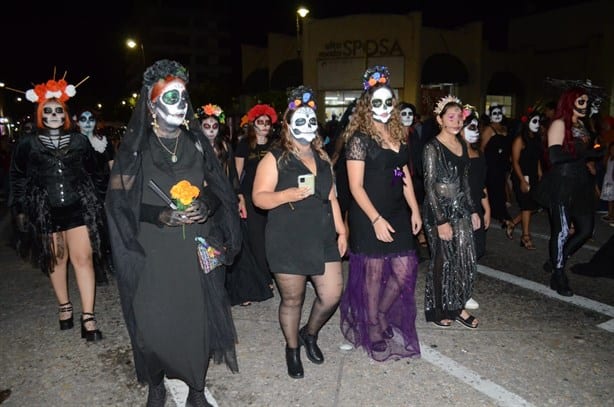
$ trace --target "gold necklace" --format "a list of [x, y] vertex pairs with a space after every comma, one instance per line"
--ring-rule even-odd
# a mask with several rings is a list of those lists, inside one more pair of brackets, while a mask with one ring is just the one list
[[159, 142], [165, 151], [166, 150], [170, 155], [171, 153], [171, 161], [174, 163], [178, 162], [177, 161], [177, 157], [176, 153], [178, 146], [178, 142], [180, 134], [181, 133], [179, 133], [176, 138], [175, 146], [174, 147], [173, 151], [169, 150], [162, 142], [160, 137], [156, 134], [156, 136]]

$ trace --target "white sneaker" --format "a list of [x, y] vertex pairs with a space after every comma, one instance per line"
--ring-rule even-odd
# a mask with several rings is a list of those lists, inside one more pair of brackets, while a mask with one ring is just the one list
[[479, 304], [473, 299], [471, 298], [466, 302], [465, 307], [465, 309], [474, 310], [478, 309], [479, 308]]

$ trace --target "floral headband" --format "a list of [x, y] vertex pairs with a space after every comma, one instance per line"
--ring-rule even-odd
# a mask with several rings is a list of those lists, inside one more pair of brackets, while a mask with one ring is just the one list
[[451, 95], [447, 95], [447, 96], [441, 98], [436, 104], [433, 112], [437, 115], [440, 115], [443, 110], [447, 104], [452, 103], [456, 103], [462, 106], [462, 103], [460, 99], [455, 96]]
[[288, 108], [291, 110], [295, 110], [299, 107], [303, 106], [307, 106], [314, 110], [316, 109], [316, 105], [312, 89], [302, 85], [290, 91], [288, 97]]
[[270, 105], [266, 104], [257, 104], [249, 110], [247, 114], [249, 122], [253, 122], [259, 117], [265, 115], [269, 116], [273, 124], [277, 122], [277, 115], [274, 109]]
[[378, 84], [388, 85], [389, 81], [390, 74], [388, 68], [384, 66], [379, 66], [377, 65], [367, 69], [363, 75], [363, 89], [367, 90]]
[[221, 107], [217, 105], [213, 104], [208, 104], [202, 106], [198, 108], [196, 113], [198, 118], [201, 120], [214, 115], [221, 124], [225, 124], [225, 114]]
[[542, 114], [535, 107], [531, 106], [529, 107], [528, 107], [524, 115], [520, 119], [522, 123], [526, 123], [530, 120], [529, 119], [535, 116], [539, 116], [541, 121], [541, 118]]

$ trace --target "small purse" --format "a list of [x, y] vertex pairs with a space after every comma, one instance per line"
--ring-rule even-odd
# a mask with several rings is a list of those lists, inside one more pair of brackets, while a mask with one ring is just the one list
[[197, 255], [199, 262], [201, 268], [204, 273], [207, 274], [217, 267], [223, 264], [220, 259], [221, 252], [216, 249], [212, 246], [202, 237], [196, 235], [195, 240], [197, 243]]

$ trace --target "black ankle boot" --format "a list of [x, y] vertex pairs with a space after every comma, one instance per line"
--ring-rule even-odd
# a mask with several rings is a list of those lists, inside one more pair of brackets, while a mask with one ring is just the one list
[[286, 360], [288, 373], [290, 377], [297, 379], [304, 377], [304, 372], [302, 363], [300, 357], [300, 346], [296, 348], [290, 348], [286, 346]]
[[94, 313], [83, 312], [81, 319], [81, 337], [85, 339], [89, 342], [94, 341], [102, 340], [103, 338], [101, 331], [97, 329], [92, 330], [88, 330], [85, 325], [87, 322], [94, 321], [96, 324], [96, 320], [94, 314]]
[[305, 326], [299, 330], [299, 340], [301, 345], [305, 347], [306, 354], [309, 360], [313, 363], [317, 364], [321, 364], [324, 362], [324, 358], [320, 348], [318, 347], [317, 342], [317, 335], [311, 335], [307, 333], [307, 326]]
[[155, 385], [150, 384], [149, 386], [146, 407], [164, 407], [166, 399], [166, 391], [163, 379], [159, 384]]
[[65, 330], [72, 329], [74, 325], [73, 315], [72, 314], [73, 308], [71, 303], [69, 300], [69, 302], [62, 304], [59, 305], [59, 314], [71, 312], [70, 313], [70, 317], [66, 319], [59, 319], [60, 328], [61, 330]]
[[213, 407], [207, 400], [204, 393], [204, 390], [198, 391], [190, 387], [188, 395], [186, 401], [186, 407]]
[[551, 289], [556, 290], [559, 295], [568, 297], [573, 296], [573, 292], [569, 286], [568, 280], [564, 271], [564, 269], [553, 269], [553, 273], [551, 277], [550, 284]]

